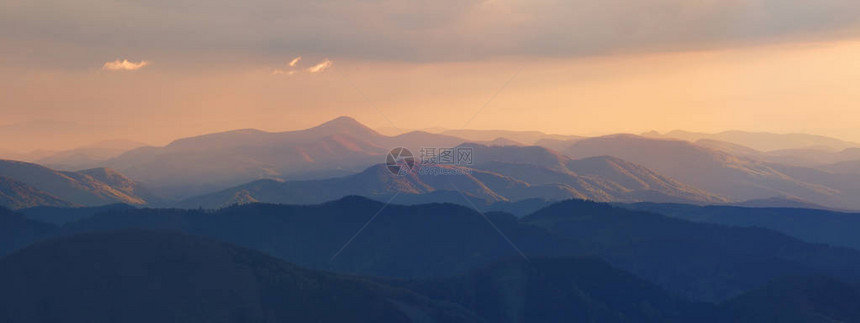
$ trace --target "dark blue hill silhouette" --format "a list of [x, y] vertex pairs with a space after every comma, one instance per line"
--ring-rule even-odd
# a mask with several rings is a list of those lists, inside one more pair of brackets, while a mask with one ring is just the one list
[[773, 279], [786, 276], [822, 273], [854, 281], [858, 280], [860, 252], [852, 249], [805, 243], [780, 233], [758, 228], [738, 228], [690, 222], [645, 212], [632, 211], [602, 203], [572, 200], [554, 204], [525, 218], [523, 222], [547, 229], [556, 237], [594, 244], [593, 252], [613, 264], [670, 290], [695, 299], [715, 301], [726, 299]]
[[449, 300], [465, 306], [489, 321], [496, 322], [560, 322], [574, 320], [588, 322], [670, 322], [711, 321], [719, 315], [713, 305], [692, 303], [674, 296], [657, 287], [626, 272], [614, 268], [604, 261], [594, 258], [565, 258], [551, 259], [539, 258], [528, 261], [519, 260], [502, 262], [478, 269], [457, 277], [437, 280], [403, 282], [410, 289], [436, 299]]
[[[360, 197], [348, 197], [343, 199], [319, 205], [305, 206], [254, 204], [231, 207], [216, 211], [167, 209], [163, 210], [149, 209], [108, 212], [68, 225], [63, 229], [66, 234], [127, 228], [174, 230], [216, 238], [266, 252], [272, 255], [301, 265], [330, 270], [372, 275], [410, 278], [445, 276], [463, 272], [474, 267], [503, 258], [520, 256], [486, 221], [479, 213], [467, 208], [451, 204], [431, 204], [415, 206], [388, 205], [359, 236], [332, 261], [334, 255], [385, 204]], [[489, 213], [488, 217], [506, 234], [516, 237], [518, 246], [539, 255], [561, 255], [575, 248], [561, 245], [539, 228], [521, 225], [514, 216], [502, 213]]]
[[[385, 208], [363, 232], [332, 261], [332, 256], [373, 216], [383, 207], [383, 203], [357, 197], [349, 197], [321, 205], [299, 206], [255, 204], [232, 207], [216, 211], [152, 209], [118, 211], [101, 214], [64, 226], [62, 234], [131, 228], [174, 230], [211, 237], [249, 247], [304, 266], [342, 272], [404, 278], [428, 278], [455, 275], [501, 259], [516, 259], [521, 257], [478, 212], [453, 204], [435, 204], [408, 206], [391, 205]], [[593, 255], [677, 294], [696, 300], [713, 301], [725, 300], [777, 278], [792, 275], [829, 274], [853, 283], [860, 275], [860, 252], [850, 249], [811, 244], [768, 230], [752, 228], [737, 228], [683, 221], [651, 213], [632, 211], [600, 203], [573, 200], [554, 204], [522, 219], [506, 213], [488, 213], [488, 217], [521, 250], [530, 257], [559, 257]]]
[[762, 322], [794, 322], [798, 323], [821, 322], [860, 322], [860, 290], [856, 285], [850, 284], [825, 276], [808, 276], [806, 277], [788, 277], [773, 281], [765, 286], [756, 289], [723, 304], [720, 310], [726, 316], [726, 321], [755, 323]]
[[56, 226], [31, 220], [6, 208], [0, 207], [0, 258], [12, 251], [28, 245], [43, 238], [56, 234], [57, 228]]
[[167, 231], [121, 230], [76, 235], [37, 243], [0, 260], [0, 321], [5, 322], [418, 322], [774, 322], [855, 322], [860, 318], [860, 294], [856, 286], [823, 276], [787, 277], [778, 279], [719, 305], [688, 302], [597, 258], [519, 259], [497, 262], [454, 277], [423, 280], [385, 279], [339, 274], [302, 268], [256, 251], [207, 238]]
[[132, 206], [127, 204], [119, 203], [110, 205], [91, 207], [62, 207], [40, 206], [17, 210], [16, 212], [32, 220], [59, 225], [87, 218], [99, 213], [120, 210], [136, 209]]
[[619, 205], [624, 208], [651, 211], [672, 217], [696, 222], [711, 223], [743, 227], [758, 227], [780, 232], [805, 241], [815, 243], [824, 243], [836, 246], [842, 246], [860, 249], [860, 213], [849, 213], [817, 209], [791, 208], [754, 208], [730, 206], [699, 206], [680, 204], [642, 203]]
[[0, 321], [8, 322], [411, 322], [424, 319], [440, 322], [473, 322], [479, 319], [457, 305], [433, 300], [404, 289], [387, 286], [362, 278], [304, 269], [258, 252], [213, 240], [174, 233], [135, 231], [93, 233], [39, 243], [0, 260]]

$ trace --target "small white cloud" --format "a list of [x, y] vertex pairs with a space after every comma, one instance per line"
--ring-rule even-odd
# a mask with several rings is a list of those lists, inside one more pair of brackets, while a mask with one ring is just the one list
[[296, 71], [292, 70], [286, 71], [282, 69], [274, 69], [271, 74], [274, 75], [292, 75], [296, 73]]
[[307, 69], [307, 71], [311, 73], [315, 73], [322, 72], [330, 68], [333, 64], [332, 60], [326, 59], [325, 60]]
[[290, 61], [288, 64], [291, 67], [295, 67], [302, 58], [303, 57], [299, 56]]
[[149, 65], [148, 61], [143, 60], [139, 62], [133, 62], [126, 59], [121, 60], [117, 59], [117, 60], [110, 62], [106, 62], [103, 66], [103, 70], [116, 71], [132, 71], [137, 70]]

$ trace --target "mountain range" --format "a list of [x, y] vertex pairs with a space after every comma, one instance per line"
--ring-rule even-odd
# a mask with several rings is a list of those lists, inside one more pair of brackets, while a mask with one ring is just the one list
[[112, 167], [150, 187], [173, 197], [181, 198], [215, 191], [259, 179], [301, 177], [323, 178], [357, 172], [371, 165], [384, 161], [385, 155], [393, 146], [414, 147], [427, 146], [452, 147], [462, 142], [459, 138], [423, 132], [413, 132], [396, 136], [384, 136], [348, 117], [340, 117], [316, 127], [304, 130], [274, 133], [255, 130], [240, 130], [213, 134], [177, 140], [164, 147], [145, 147], [133, 150], [105, 162], [108, 167]]
[[124, 203], [134, 205], [158, 205], [162, 200], [158, 196], [131, 179], [111, 169], [103, 168], [95, 168], [77, 172], [61, 171], [56, 171], [40, 165], [16, 161], [0, 160], [0, 194], [2, 201], [0, 205], [11, 208], [20, 208], [38, 206], [93, 206], [117, 203]]
[[[793, 200], [801, 205], [840, 209], [860, 209], [860, 173], [854, 166], [860, 155], [851, 143], [827, 137], [734, 132], [711, 135], [672, 132], [673, 136], [696, 141], [656, 138], [657, 134], [647, 136], [617, 135], [588, 138], [516, 131], [452, 130], [441, 133], [411, 132], [395, 136], [385, 136], [348, 117], [341, 117], [310, 129], [276, 133], [247, 129], [179, 139], [164, 147], [143, 147], [131, 150], [103, 162], [104, 167], [75, 172], [41, 169], [59, 176], [33, 176], [24, 168], [11, 168], [12, 161], [0, 163], [0, 177], [7, 177], [2, 187], [4, 205], [13, 208], [68, 205], [93, 206], [117, 203], [157, 206], [174, 205], [184, 207], [214, 207], [258, 201], [276, 203], [318, 203], [352, 195], [362, 195], [385, 201], [397, 193], [404, 203], [449, 202], [464, 203], [460, 190], [479, 208], [498, 202], [511, 203], [527, 199], [557, 200], [575, 198], [617, 202], [663, 202], [705, 204], [734, 204], [752, 201]], [[422, 147], [449, 148], [458, 146], [473, 149], [474, 163], [453, 167], [470, 175], [460, 178], [421, 175], [397, 179], [384, 178], [377, 167], [392, 147], [408, 147], [418, 159]], [[749, 144], [760, 148], [781, 140], [781, 150], [761, 151], [741, 144]], [[451, 135], [482, 139], [504, 136], [516, 138], [522, 142], [500, 137], [486, 141], [472, 141]], [[79, 183], [66, 183], [64, 188], [55, 187], [65, 180]], [[811, 148], [796, 148], [807, 144], [820, 144]], [[814, 148], [827, 144], [828, 150]]]
[[806, 149], [833, 150], [833, 151], [842, 150], [849, 148], [860, 148], [860, 143], [851, 142], [830, 137], [815, 135], [794, 133], [792, 134], [779, 134], [760, 132], [736, 131], [727, 131], [716, 133], [704, 133], [675, 130], [662, 134], [653, 131], [642, 134], [647, 137], [680, 139], [685, 141], [694, 142], [705, 139], [725, 142], [747, 147], [760, 151], [766, 152], [783, 150]]
[[[418, 306], [433, 318], [440, 313], [458, 313], [495, 321], [536, 321], [567, 314], [611, 321], [751, 321], [763, 317], [779, 317], [778, 306], [805, 305], [791, 310], [801, 317], [814, 315], [851, 321], [855, 299], [844, 299], [835, 307], [827, 307], [826, 298], [855, 293], [860, 271], [860, 251], [804, 242], [773, 231], [692, 222], [592, 202], [573, 200], [553, 204], [519, 220], [506, 213], [479, 214], [461, 206], [446, 204], [398, 206], [352, 197], [325, 204], [304, 206], [254, 204], [227, 208], [219, 211], [162, 209], [115, 209], [60, 226], [39, 223], [6, 211], [0, 214], [4, 229], [13, 233], [0, 240], [0, 281], [2, 298], [0, 315], [43, 315], [38, 313], [61, 313], [98, 321], [88, 306], [107, 304], [131, 311], [144, 301], [124, 303], [106, 299], [119, 291], [108, 286], [124, 286], [123, 291], [158, 304], [176, 304], [171, 293], [187, 302], [205, 301], [223, 305], [221, 295], [244, 295], [213, 311], [232, 309], [261, 299], [280, 304], [268, 295], [297, 290], [315, 300], [315, 290], [288, 284], [258, 295], [269, 282], [295, 280], [265, 278], [288, 267], [299, 271], [289, 277], [314, 277], [328, 281], [326, 295], [361, 287], [350, 282], [356, 274], [374, 276], [373, 282], [401, 292], [383, 298], [397, 300], [410, 293], [425, 296], [402, 301]], [[234, 291], [207, 295], [202, 300], [183, 298], [192, 286], [210, 286], [212, 290]], [[245, 247], [223, 247], [223, 243], [164, 233], [144, 233], [127, 229], [184, 232]], [[35, 304], [72, 304], [74, 298], [87, 303], [79, 306], [35, 310]], [[785, 292], [792, 297], [768, 296], [767, 290], [781, 290], [801, 283], [805, 289]], [[340, 283], [327, 279], [336, 277], [316, 270], [349, 273]], [[374, 220], [350, 244], [343, 244], [373, 216]], [[246, 247], [279, 258], [258, 262], [256, 253]], [[81, 296], [81, 286], [103, 286], [99, 289], [88, 289], [89, 296]], [[377, 296], [355, 291], [371, 302]], [[248, 280], [247, 271], [262, 280]], [[299, 269], [283, 260], [314, 270]], [[23, 277], [19, 283], [8, 277]], [[59, 237], [57, 241], [36, 242]], [[162, 286], [144, 289], [136, 286]], [[151, 313], [174, 313], [168, 310]]]
[[442, 322], [474, 322], [480, 319], [453, 303], [431, 300], [408, 290], [379, 284], [368, 279], [305, 269], [270, 257], [258, 252], [212, 240], [173, 233], [134, 231], [87, 234], [38, 244], [0, 261], [0, 322], [40, 322], [56, 320], [67, 322], [253, 322], [367, 321], [413, 322], [417, 319], [429, 319]]
[[37, 189], [22, 182], [6, 177], [0, 177], [0, 206], [13, 209], [17, 209], [40, 206], [74, 206], [75, 204], [60, 199], [46, 192]]
[[42, 242], [0, 260], [0, 320], [7, 322], [43, 322], [60, 318], [64, 322], [226, 322], [315, 321], [357, 322], [370, 321], [403, 322], [551, 322], [574, 319], [593, 322], [794, 322], [856, 321], [860, 317], [857, 287], [829, 277], [809, 276], [781, 278], [719, 304], [690, 302], [595, 258], [567, 258], [499, 261], [453, 277], [424, 280], [395, 280], [339, 274], [304, 268], [253, 250], [206, 238], [176, 233], [136, 230], [84, 234]]
[[733, 201], [740, 201], [778, 197], [791, 197], [830, 207], [849, 209], [860, 209], [860, 202], [856, 198], [860, 192], [860, 176], [848, 174], [837, 174], [813, 168], [793, 166], [767, 162], [740, 156], [679, 140], [649, 138], [632, 135], [614, 135], [580, 140], [570, 145], [562, 152], [573, 158], [583, 158], [595, 156], [611, 155], [643, 166], [684, 183], [728, 198]]
[[[465, 144], [457, 147], [471, 149], [475, 159], [473, 167], [445, 165], [420, 165], [406, 176], [393, 175], [384, 165], [373, 166], [358, 174], [324, 180], [292, 181], [260, 180], [223, 191], [181, 201], [177, 206], [192, 208], [198, 207], [215, 208], [238, 204], [257, 202], [295, 204], [300, 203], [319, 203], [350, 195], [360, 195], [382, 200], [401, 194], [408, 200], [425, 202], [451, 202], [469, 205], [457, 191], [463, 192], [466, 198], [477, 200], [477, 205], [487, 205], [496, 202], [513, 202], [535, 198], [554, 200], [577, 198], [601, 201], [647, 201], [709, 203], [726, 202], [724, 198], [688, 186], [655, 173], [643, 167], [612, 157], [597, 157], [580, 160], [574, 160], [542, 147], [490, 146], [475, 144]], [[442, 168], [462, 175], [440, 176], [432, 172], [425, 172], [423, 168]]]
[[[210, 237], [258, 250], [299, 265], [317, 269], [385, 277], [419, 279], [457, 275], [501, 259], [521, 258], [520, 252], [530, 258], [596, 256], [619, 268], [686, 298], [703, 301], [724, 301], [779, 277], [798, 275], [827, 275], [849, 282], [860, 282], [860, 251], [804, 242], [781, 233], [757, 228], [741, 228], [685, 221], [651, 213], [627, 210], [600, 203], [574, 200], [554, 204], [519, 219], [508, 213], [491, 212], [482, 215], [469, 208], [451, 204], [431, 204], [408, 206], [390, 205], [358, 197], [350, 197], [333, 202], [308, 206], [253, 204], [226, 208], [219, 211], [163, 209], [139, 209], [111, 211], [66, 224], [54, 231], [53, 235], [66, 235], [131, 228], [178, 231]], [[359, 236], [351, 239], [364, 226]]]
[[69, 150], [54, 152], [49, 155], [33, 160], [33, 162], [55, 169], [70, 171], [102, 167], [106, 160], [116, 157], [130, 150], [146, 146], [146, 144], [134, 141], [126, 140], [109, 140], [83, 146]]

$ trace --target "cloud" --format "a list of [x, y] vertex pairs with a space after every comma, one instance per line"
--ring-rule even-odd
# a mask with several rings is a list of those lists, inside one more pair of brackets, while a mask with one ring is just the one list
[[[378, 0], [354, 1], [246, 0], [241, 7], [228, 0], [160, 0], [138, 1], [92, 0], [16, 1], [0, 0], [0, 52], [17, 50], [17, 44], [47, 44], [74, 46], [85, 53], [75, 55], [75, 63], [80, 64], [80, 58], [107, 52], [120, 52], [133, 48], [158, 59], [159, 64], [185, 63], [228, 53], [250, 57], [278, 58], [300, 51], [306, 56], [327, 56], [336, 60], [441, 61], [483, 60], [511, 56], [540, 57], [570, 57], [662, 51], [679, 51], [728, 48], [778, 42], [802, 42], [822, 40], [852, 39], [860, 37], [860, 1], [854, 0], [451, 0], [418, 0], [412, 1]], [[27, 59], [73, 64], [65, 49], [61, 57], [56, 51], [37, 52]], [[31, 55], [22, 50], [22, 58]]]
[[117, 59], [117, 60], [109, 62], [104, 63], [102, 69], [112, 71], [131, 71], [138, 70], [150, 64], [144, 60], [136, 63], [125, 59], [121, 60]]
[[303, 57], [299, 56], [290, 61], [288, 64], [291, 67], [295, 67], [299, 62], [302, 58]]
[[317, 73], [322, 72], [332, 67], [333, 63], [330, 59], [326, 59], [325, 60], [307, 69], [308, 72], [313, 73]]
[[271, 74], [274, 75], [291, 75], [295, 74], [296, 71], [294, 70], [289, 70], [289, 71], [281, 69], [274, 69]]

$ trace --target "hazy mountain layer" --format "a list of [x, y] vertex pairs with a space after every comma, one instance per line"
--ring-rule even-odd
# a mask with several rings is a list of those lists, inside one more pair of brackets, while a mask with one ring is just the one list
[[[323, 180], [291, 181], [261, 180], [219, 192], [185, 200], [176, 206], [194, 208], [198, 207], [215, 208], [238, 203], [262, 202], [271, 203], [319, 203], [351, 195], [358, 195], [384, 200], [400, 193], [409, 204], [421, 202], [451, 202], [469, 205], [457, 191], [462, 191], [468, 198], [477, 200], [476, 205], [485, 205], [497, 202], [508, 202], [534, 198], [557, 200], [572, 198], [589, 199], [599, 201], [643, 201], [709, 203], [726, 202], [725, 198], [688, 186], [637, 165], [613, 157], [602, 157], [574, 160], [542, 147], [532, 146], [487, 146], [475, 144], [464, 144], [459, 147], [472, 148], [473, 164], [470, 168], [446, 165], [419, 166], [406, 176], [394, 176], [382, 164], [372, 167], [359, 174]], [[463, 174], [438, 175], [424, 170], [439, 169]]]
[[830, 207], [852, 209], [860, 208], [860, 202], [856, 198], [860, 188], [860, 182], [855, 178], [841, 176], [809, 168], [787, 166], [759, 161], [752, 158], [741, 157], [679, 140], [653, 139], [629, 135], [618, 135], [581, 140], [571, 145], [564, 152], [574, 158], [581, 158], [608, 155], [620, 158], [643, 166], [692, 186], [727, 197], [734, 201], [771, 198], [777, 196], [795, 197], [814, 203]]
[[446, 135], [463, 138], [470, 141], [490, 142], [499, 139], [505, 139], [528, 145], [533, 145], [542, 140], [574, 140], [581, 139], [584, 137], [569, 135], [564, 135], [548, 134], [537, 131], [520, 131], [498, 130], [445, 130], [440, 133]]
[[106, 160], [116, 157], [123, 153], [146, 145], [142, 143], [128, 140], [113, 140], [111, 141], [105, 141], [69, 150], [52, 153], [49, 155], [33, 161], [33, 162], [56, 169], [70, 171], [100, 167], [103, 165]]
[[399, 146], [408, 147], [417, 153], [419, 147], [452, 147], [464, 141], [458, 138], [430, 133], [414, 132], [392, 137], [382, 135], [348, 117], [341, 117], [316, 127], [305, 130], [273, 133], [249, 129], [212, 134], [177, 140], [164, 147], [145, 147], [128, 152], [107, 162], [106, 165], [117, 169], [135, 179], [171, 196], [188, 197], [198, 194], [212, 192], [258, 179], [288, 177], [301, 177], [309, 173], [315, 173], [318, 179], [345, 172], [357, 172], [385, 160], [385, 154], [391, 149]]
[[[10, 178], [51, 195], [60, 200], [79, 205], [91, 206], [118, 203], [141, 205], [157, 201], [157, 197], [132, 180], [112, 170], [102, 168], [76, 172], [62, 172], [53, 170], [40, 165], [16, 161], [0, 160], [0, 176]], [[56, 205], [54, 201], [50, 203], [37, 205]]]
[[10, 178], [0, 177], [0, 207], [12, 209], [18, 209], [39, 206], [50, 206], [65, 207], [74, 206], [73, 203], [59, 199], [50, 194], [30, 186], [22, 182]]
[[779, 134], [760, 132], [732, 131], [726, 131], [718, 133], [701, 133], [676, 130], [664, 134], [660, 134], [655, 132], [650, 132], [642, 135], [651, 137], [680, 139], [692, 142], [704, 139], [716, 140], [735, 144], [766, 152], [778, 150], [795, 149], [807, 149], [815, 147], [819, 147], [832, 150], [842, 150], [848, 148], [860, 148], [860, 143], [850, 142], [834, 138], [824, 136], [804, 134]]

